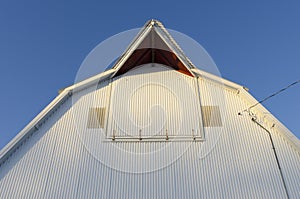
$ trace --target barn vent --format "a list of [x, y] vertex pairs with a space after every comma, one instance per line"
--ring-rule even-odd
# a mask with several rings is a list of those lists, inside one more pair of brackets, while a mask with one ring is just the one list
[[222, 126], [222, 121], [219, 106], [202, 106], [202, 111], [203, 123], [204, 127], [218, 127]]
[[104, 128], [105, 118], [106, 109], [103, 107], [97, 107], [95, 108], [89, 108], [88, 118], [87, 125], [88, 128]]

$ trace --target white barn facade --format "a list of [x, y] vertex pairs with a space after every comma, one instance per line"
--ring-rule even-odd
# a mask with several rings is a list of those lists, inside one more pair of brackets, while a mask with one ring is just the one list
[[0, 152], [0, 198], [296, 198], [300, 198], [300, 141], [260, 104], [248, 111], [241, 112], [257, 102], [243, 86], [197, 69], [184, 54], [178, 45], [159, 21], [151, 20], [144, 27], [113, 67], [97, 75], [66, 88]]

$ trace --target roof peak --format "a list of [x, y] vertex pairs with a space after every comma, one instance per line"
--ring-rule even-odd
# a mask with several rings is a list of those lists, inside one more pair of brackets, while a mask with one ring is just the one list
[[156, 24], [163, 24], [158, 20], [156, 19], [152, 19], [150, 20], [145, 24], [151, 24], [153, 26]]
[[142, 64], [151, 63], [158, 63], [163, 64], [169, 66], [178, 71], [191, 76], [195, 76], [194, 75], [190, 68], [195, 68], [191, 62], [185, 55], [179, 46], [173, 38], [169, 33], [164, 27], [160, 21], [152, 19], [147, 22], [134, 39], [113, 67], [116, 71], [112, 77], [120, 75], [125, 73], [129, 70], [133, 68]]

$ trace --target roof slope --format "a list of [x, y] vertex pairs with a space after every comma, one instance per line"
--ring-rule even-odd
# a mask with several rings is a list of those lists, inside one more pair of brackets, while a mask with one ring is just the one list
[[[0, 152], [0, 198], [76, 198], [134, 198], [217, 198], [239, 198], [243, 197], [260, 198], [299, 198], [300, 170], [300, 145], [298, 139], [260, 104], [249, 113], [237, 114], [242, 110], [257, 102], [242, 86], [199, 70], [193, 66], [163, 27], [160, 22], [151, 20], [147, 24], [113, 68], [65, 89]], [[130, 60], [140, 45], [154, 27], [158, 27], [161, 32], [160, 38], [168, 38], [164, 42], [189, 74], [183, 73], [170, 61], [171, 57], [166, 56], [169, 60], [162, 63], [153, 59], [131, 65], [125, 65], [126, 61]], [[95, 123], [99, 119], [103, 123]], [[98, 119], [91, 120], [96, 115]]]

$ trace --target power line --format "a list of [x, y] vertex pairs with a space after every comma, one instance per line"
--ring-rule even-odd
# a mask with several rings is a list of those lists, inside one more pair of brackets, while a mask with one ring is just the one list
[[260, 104], [273, 97], [284, 91], [300, 82], [300, 80], [296, 81], [292, 83], [284, 88], [283, 88], [269, 96], [260, 101], [253, 105], [243, 111], [243, 112], [248, 111], [253, 108], [259, 104]]

